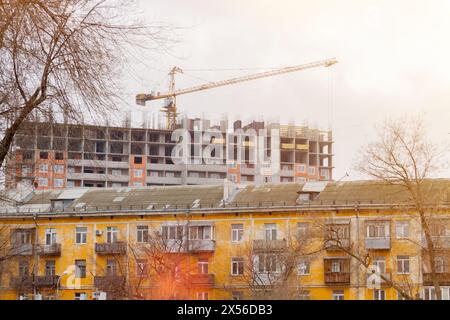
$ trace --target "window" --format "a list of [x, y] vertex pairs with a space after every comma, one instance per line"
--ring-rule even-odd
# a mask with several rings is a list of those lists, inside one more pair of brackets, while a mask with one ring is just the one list
[[22, 167], [22, 174], [26, 175], [31, 173], [31, 169], [30, 166], [24, 165]]
[[409, 222], [407, 221], [398, 221], [396, 224], [396, 235], [397, 239], [404, 239], [409, 237]]
[[350, 234], [349, 225], [347, 224], [331, 224], [327, 226], [327, 238], [331, 240], [341, 240], [348, 239], [350, 238]]
[[75, 295], [74, 300], [87, 300], [87, 293], [81, 292], [76, 292]]
[[19, 275], [22, 276], [28, 276], [29, 272], [29, 265], [28, 261], [24, 260], [20, 260], [22, 261], [19, 261]]
[[189, 228], [189, 239], [192, 240], [210, 240], [212, 237], [211, 232], [212, 234], [212, 227], [210, 226], [194, 226]]
[[[435, 288], [433, 287], [423, 288], [423, 299], [426, 300], [436, 300]], [[450, 300], [450, 287], [441, 287], [441, 292], [442, 300]]]
[[200, 300], [208, 300], [209, 296], [208, 298], [208, 292], [198, 292], [197, 295], [197, 299]]
[[337, 260], [332, 260], [331, 265], [331, 272], [334, 273], [340, 273], [342, 269], [342, 265], [341, 261]]
[[385, 290], [379, 289], [375, 289], [373, 292], [373, 299], [376, 300], [386, 300]]
[[137, 226], [137, 242], [140, 243], [147, 243], [148, 241], [148, 234], [149, 236], [148, 226]]
[[239, 276], [244, 274], [244, 259], [240, 257], [233, 257], [232, 260], [231, 270], [231, 274], [234, 276]]
[[46, 229], [45, 232], [45, 244], [47, 245], [51, 245], [55, 243], [56, 243], [56, 229]]
[[232, 242], [241, 242], [243, 238], [244, 227], [243, 224], [232, 224], [231, 227], [231, 236]]
[[408, 256], [397, 256], [397, 273], [400, 274], [409, 274], [410, 272], [410, 257]]
[[142, 177], [143, 171], [142, 169], [134, 169], [134, 176], [137, 177]]
[[309, 275], [310, 273], [310, 262], [305, 260], [300, 260], [298, 264], [298, 274], [301, 275]]
[[276, 240], [277, 238], [277, 228], [276, 224], [265, 224], [265, 240], [269, 241], [272, 240]]
[[134, 182], [133, 185], [135, 187], [142, 187], [143, 185], [143, 183], [139, 182]]
[[48, 185], [48, 180], [49, 179], [45, 178], [40, 177], [38, 180], [38, 185], [42, 187], [47, 187]]
[[322, 169], [320, 170], [320, 174], [323, 178], [324, 177], [325, 180], [328, 180], [329, 176], [329, 170], [327, 169]]
[[275, 255], [271, 255], [267, 254], [268, 255], [259, 255], [259, 261], [258, 266], [259, 268], [259, 272], [263, 273], [266, 272], [276, 272], [277, 270], [277, 258]]
[[299, 164], [301, 165], [297, 165], [297, 172], [305, 173], [306, 171], [306, 166], [303, 164]]
[[142, 164], [142, 157], [134, 157], [134, 164]]
[[87, 242], [87, 227], [76, 227], [76, 244], [86, 244]]
[[306, 182], [306, 178], [304, 177], [296, 177], [295, 180], [296, 182], [301, 183]]
[[112, 175], [114, 176], [118, 176], [122, 175], [122, 170], [118, 169], [112, 169]]
[[209, 272], [209, 264], [207, 260], [205, 259], [206, 260], [201, 259], [203, 260], [199, 260], [197, 264], [198, 268], [198, 273], [201, 274], [208, 274]]
[[76, 278], [86, 278], [86, 260], [75, 260], [75, 274]]
[[67, 173], [70, 174], [75, 174], [76, 172], [75, 167], [68, 167], [67, 169]]
[[437, 256], [435, 259], [435, 268], [437, 273], [445, 273], [447, 268], [446, 269], [446, 265], [444, 257], [441, 256]]
[[384, 238], [388, 236], [389, 236], [389, 224], [385, 223], [371, 223], [367, 225], [367, 238]]
[[60, 152], [56, 152], [55, 155], [55, 160], [64, 160], [64, 153]]
[[315, 175], [316, 173], [316, 168], [314, 167], [309, 167], [308, 170], [309, 175]]
[[271, 183], [272, 181], [272, 177], [270, 176], [266, 176], [263, 178], [263, 182], [266, 183]]
[[308, 233], [308, 223], [298, 223], [297, 226], [297, 235], [299, 240], [303, 240], [307, 239]]
[[106, 275], [111, 276], [115, 276], [117, 271], [117, 267], [116, 260], [114, 259], [107, 259], [106, 264]]
[[148, 273], [148, 265], [147, 261], [142, 259], [138, 259], [136, 265], [136, 272], [137, 276], [146, 276]]
[[107, 227], [107, 243], [113, 243], [117, 242], [118, 236], [118, 228], [116, 227]]
[[345, 296], [344, 295], [344, 291], [342, 290], [333, 290], [332, 295], [332, 300], [344, 300]]
[[45, 263], [45, 275], [48, 276], [55, 276], [55, 260], [47, 260]]
[[42, 173], [48, 173], [48, 165], [46, 164], [40, 164], [39, 167], [39, 172]]
[[39, 157], [41, 159], [48, 159], [48, 152], [40, 152]]
[[14, 240], [14, 245], [22, 245], [31, 244], [31, 232], [27, 230], [16, 230], [14, 233], [14, 237], [13, 242]]
[[54, 165], [54, 173], [57, 174], [64, 174], [64, 166], [62, 165]]
[[62, 179], [54, 179], [54, 187], [57, 188], [62, 188], [64, 183], [64, 180]]
[[309, 300], [311, 299], [310, 295], [310, 291], [308, 290], [300, 290], [299, 293], [299, 300]]
[[182, 226], [163, 226], [162, 229], [162, 238], [166, 240], [181, 240], [183, 239], [184, 227]]
[[386, 258], [384, 257], [374, 257], [372, 264], [375, 268], [377, 272], [382, 273], [386, 273]]

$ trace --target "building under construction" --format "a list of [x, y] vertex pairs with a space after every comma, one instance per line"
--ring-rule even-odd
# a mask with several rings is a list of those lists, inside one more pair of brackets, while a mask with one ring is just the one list
[[[229, 128], [226, 119], [213, 126], [209, 120], [183, 118], [178, 127], [186, 129], [193, 138], [189, 148], [204, 147], [212, 141], [195, 141], [195, 132], [213, 129], [222, 133], [222, 139], [215, 139], [214, 143], [220, 144], [224, 153], [241, 146], [248, 156], [253, 143], [247, 138], [241, 141], [229, 134], [230, 130], [234, 132], [253, 129], [258, 132], [265, 128], [267, 132], [265, 152], [269, 163], [262, 167], [245, 158], [241, 161], [231, 161], [224, 159], [209, 165], [192, 151], [189, 163], [179, 164], [173, 163], [172, 152], [177, 143], [171, 139], [173, 130], [152, 128], [133, 128], [129, 126], [116, 127], [91, 125], [55, 124], [39, 121], [25, 123], [16, 136], [7, 165], [6, 184], [8, 189], [13, 189], [19, 186], [31, 186], [39, 190], [81, 187], [101, 187], [189, 185], [201, 185], [222, 184], [226, 179], [238, 184], [253, 184], [331, 180], [333, 176], [333, 140], [331, 131], [322, 131], [305, 126], [283, 125], [272, 123], [252, 121], [244, 126], [241, 121], [235, 121]], [[278, 129], [279, 135], [271, 136], [272, 129]], [[270, 164], [277, 158], [277, 168]], [[231, 159], [237, 160], [236, 154]]]

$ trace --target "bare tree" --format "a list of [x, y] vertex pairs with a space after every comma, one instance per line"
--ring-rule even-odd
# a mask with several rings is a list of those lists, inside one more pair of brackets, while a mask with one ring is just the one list
[[390, 120], [385, 122], [383, 126], [378, 129], [378, 135], [376, 140], [361, 149], [361, 158], [357, 165], [359, 171], [373, 178], [383, 181], [388, 184], [402, 187], [408, 193], [409, 201], [418, 217], [425, 239], [426, 254], [437, 299], [441, 300], [441, 292], [436, 269], [436, 245], [430, 225], [430, 218], [433, 206], [442, 202], [442, 194], [438, 192], [432, 195], [426, 192], [425, 187], [426, 180], [434, 175], [444, 165], [443, 156], [445, 149], [430, 141], [427, 137], [423, 119], [418, 118], [404, 119], [396, 121]]
[[[199, 276], [208, 278], [209, 274], [198, 274], [195, 262], [199, 259], [199, 254], [205, 249], [199, 241], [190, 239], [189, 222], [191, 220], [187, 219], [181, 219], [171, 224], [162, 226], [162, 229], [157, 229], [149, 230], [148, 235], [143, 243], [134, 243], [129, 245], [129, 250], [130, 270], [136, 270], [136, 275], [132, 275], [134, 271], [129, 271], [129, 286], [130, 296], [142, 299], [153, 298], [169, 300], [180, 299], [190, 299], [190, 293], [198, 280], [208, 282], [207, 279], [197, 279]], [[146, 285], [152, 287], [146, 292], [144, 288]]]
[[244, 262], [244, 268], [241, 281], [242, 280], [246, 287], [250, 289], [253, 299], [272, 300], [272, 299], [285, 300], [294, 300], [299, 298], [299, 293], [304, 289], [298, 275], [302, 273], [308, 273], [310, 262], [313, 261], [322, 250], [314, 245], [315, 238], [315, 233], [308, 230], [306, 234], [292, 236], [279, 240], [253, 240], [244, 245], [240, 253]]
[[163, 47], [166, 42], [166, 33], [170, 28], [164, 25], [146, 25], [139, 22], [130, 21], [130, 8], [134, 8], [133, 1], [117, 0], [7, 0], [0, 2], [0, 120], [2, 131], [0, 145], [0, 167], [2, 167], [15, 135], [22, 123], [35, 114], [41, 114], [51, 118], [53, 114], [65, 120], [80, 121], [88, 115], [93, 117], [106, 114], [114, 110], [119, 98], [119, 72], [135, 49], [152, 50]]

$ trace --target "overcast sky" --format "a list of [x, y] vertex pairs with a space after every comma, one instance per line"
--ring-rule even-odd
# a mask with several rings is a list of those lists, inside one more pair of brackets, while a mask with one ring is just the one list
[[[354, 180], [359, 176], [350, 169], [361, 145], [373, 137], [373, 126], [388, 117], [399, 117], [409, 114], [424, 113], [432, 136], [441, 142], [450, 139], [450, 45], [449, 41], [450, 23], [450, 0], [421, 1], [317, 0], [213, 0], [154, 0], [140, 2], [148, 22], [163, 21], [186, 28], [178, 32], [179, 43], [175, 44], [169, 54], [156, 55], [145, 60], [145, 67], [140, 66], [128, 80], [131, 102], [135, 93], [153, 90], [167, 91], [167, 71], [174, 65], [184, 68], [186, 74], [177, 77], [177, 87], [181, 88], [209, 81], [218, 80], [259, 71], [194, 71], [198, 69], [244, 68], [267, 68], [296, 65], [333, 57], [340, 61], [331, 72], [326, 68], [304, 71], [190, 94], [178, 97], [178, 107], [189, 114], [217, 119], [225, 112], [231, 117], [239, 116], [245, 120], [252, 118], [269, 120], [278, 118], [282, 122], [308, 123], [327, 130], [331, 119], [335, 142], [335, 179], [339, 179], [348, 171]], [[155, 104], [148, 103], [147, 108], [158, 109]], [[450, 177], [448, 168], [441, 176]]]

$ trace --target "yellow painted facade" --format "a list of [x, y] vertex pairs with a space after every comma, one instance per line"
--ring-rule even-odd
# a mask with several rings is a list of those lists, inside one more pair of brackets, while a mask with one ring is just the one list
[[[266, 240], [268, 226], [276, 229], [276, 240], [285, 240], [288, 248], [299, 235], [299, 225], [318, 230], [323, 226], [340, 223], [349, 226], [349, 240], [351, 249], [373, 260], [385, 261], [385, 272], [396, 282], [409, 285], [413, 294], [423, 294], [423, 276], [421, 251], [417, 244], [422, 240], [419, 224], [414, 213], [402, 209], [358, 208], [331, 208], [318, 206], [314, 208], [293, 209], [288, 207], [275, 209], [251, 209], [239, 208], [191, 210], [187, 213], [173, 212], [125, 212], [65, 213], [18, 216], [5, 216], [0, 219], [0, 223], [12, 230], [37, 230], [31, 240], [34, 247], [32, 254], [12, 257], [1, 272], [0, 299], [17, 299], [21, 294], [31, 299], [39, 292], [43, 298], [75, 299], [86, 294], [86, 299], [94, 299], [94, 292], [102, 291], [95, 286], [94, 277], [105, 277], [108, 259], [117, 261], [115, 273], [124, 276], [127, 284], [137, 280], [137, 259], [147, 260], [149, 256], [138, 252], [147, 245], [137, 243], [137, 226], [148, 226], [149, 232], [160, 231], [163, 225], [178, 225], [211, 226], [212, 249], [178, 253], [189, 266], [189, 273], [195, 274], [199, 272], [199, 262], [208, 262], [207, 273], [213, 281], [207, 281], [198, 287], [194, 285], [183, 291], [183, 295], [174, 297], [193, 299], [231, 299], [238, 296], [249, 299], [253, 297], [251, 288], [244, 275], [232, 275], [232, 257], [245, 257], [254, 244], [254, 240]], [[314, 237], [307, 238], [304, 251], [314, 252], [306, 275], [299, 275], [296, 267], [293, 281], [289, 283], [300, 298], [328, 300], [341, 297], [346, 300], [361, 299], [373, 300], [377, 297], [395, 301], [398, 297], [395, 288], [381, 285], [379, 293], [367, 287], [367, 271], [345, 253], [339, 250], [327, 249], [319, 250], [323, 244], [320, 232], [316, 232]], [[60, 277], [57, 284], [41, 288], [34, 287], [26, 292], [11, 287], [11, 279], [18, 276], [20, 270], [19, 261], [29, 261], [29, 273], [39, 276], [46, 275], [46, 261], [55, 260], [54, 274]], [[126, 254], [98, 254], [96, 245], [108, 242], [107, 227], [117, 227], [117, 242], [126, 242]], [[327, 279], [327, 273], [337, 279], [325, 266], [327, 259], [349, 259], [348, 280], [341, 282]], [[385, 236], [387, 249], [369, 249], [371, 242], [367, 240], [371, 222], [378, 224], [386, 224]], [[48, 256], [37, 253], [36, 244], [45, 245], [46, 233], [50, 228], [56, 230], [56, 243], [61, 245], [60, 255]], [[140, 285], [145, 290], [144, 298], [157, 298], [151, 276], [144, 276]], [[86, 277], [78, 279], [73, 268], [76, 260], [86, 260]], [[243, 224], [243, 241], [233, 241], [232, 224]], [[85, 244], [76, 244], [76, 227], [84, 227], [87, 231]], [[408, 270], [402, 274], [398, 266], [399, 257], [408, 257]], [[401, 222], [408, 224], [408, 234], [404, 238], [397, 229]], [[448, 212], [440, 212], [444, 217]], [[332, 269], [337, 265], [331, 262]]]

